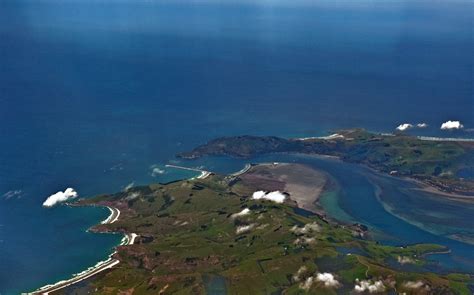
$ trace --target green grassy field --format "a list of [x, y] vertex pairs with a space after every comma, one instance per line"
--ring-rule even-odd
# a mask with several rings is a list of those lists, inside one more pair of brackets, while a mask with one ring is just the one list
[[304, 140], [272, 137], [243, 136], [218, 138], [189, 152], [184, 152], [177, 156], [184, 158], [193, 159], [208, 155], [225, 155], [237, 157], [250, 157], [261, 154], [269, 153], [290, 152], [337, 156], [348, 162], [359, 163], [363, 164], [382, 172], [400, 176], [408, 176], [423, 181], [444, 191], [460, 193], [473, 196], [474, 192], [474, 181], [470, 179], [462, 179], [456, 175], [462, 169], [474, 167], [474, 142], [436, 141], [421, 140], [415, 137], [401, 134], [391, 135], [384, 135], [371, 133], [362, 129], [353, 129], [338, 131], [342, 137], [330, 139], [315, 138]]
[[[217, 290], [230, 294], [347, 294], [354, 292], [356, 283], [377, 286], [382, 293], [393, 292], [411, 294], [470, 294], [467, 283], [472, 282], [470, 277], [462, 274], [441, 275], [424, 272], [408, 272], [395, 269], [387, 262], [401, 260], [422, 268], [424, 262], [423, 253], [446, 250], [436, 245], [416, 245], [402, 248], [386, 246], [364, 239], [354, 227], [328, 223], [317, 216], [303, 216], [296, 213], [290, 205], [252, 199], [234, 192], [223, 177], [214, 175], [203, 180], [185, 180], [164, 185], [160, 184], [133, 188], [126, 192], [83, 200], [81, 204], [98, 204], [114, 206], [121, 209], [121, 218], [113, 224], [96, 226], [95, 231], [115, 231], [138, 234], [137, 244], [119, 247], [116, 256], [121, 262], [116, 267], [88, 281], [89, 288], [98, 294], [213, 294]], [[330, 285], [318, 279], [318, 274], [330, 273], [337, 282]], [[234, 215], [247, 208], [251, 211], [245, 215]]]

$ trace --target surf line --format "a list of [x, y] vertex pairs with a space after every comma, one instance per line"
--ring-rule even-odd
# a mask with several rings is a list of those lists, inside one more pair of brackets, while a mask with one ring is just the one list
[[[72, 278], [65, 280], [60, 281], [54, 284], [46, 285], [30, 293], [23, 293], [26, 294], [48, 294], [65, 288], [89, 278], [101, 272], [111, 268], [115, 266], [121, 262], [117, 259], [112, 257], [117, 253], [116, 249], [112, 254], [110, 254], [106, 260], [100, 261], [95, 265], [77, 274], [73, 274]], [[106, 206], [111, 212], [108, 218], [101, 222], [101, 224], [111, 224], [117, 221], [120, 215], [120, 210], [117, 208]], [[119, 246], [133, 245], [138, 235], [134, 233], [127, 233], [123, 237]]]

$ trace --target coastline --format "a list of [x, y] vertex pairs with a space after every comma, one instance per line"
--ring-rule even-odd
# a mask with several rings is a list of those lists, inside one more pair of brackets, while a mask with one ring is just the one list
[[111, 212], [111, 213], [108, 218], [104, 220], [100, 223], [103, 224], [111, 224], [117, 221], [120, 215], [120, 211], [119, 209], [107, 206], [106, 206]]
[[252, 168], [253, 165], [248, 163], [240, 170], [230, 174], [230, 176], [235, 177], [236, 177], [243, 174]]
[[[49, 294], [71, 286], [89, 278], [104, 271], [112, 268], [119, 264], [121, 261], [112, 257], [117, 253], [116, 247], [114, 252], [110, 254], [106, 260], [100, 261], [96, 264], [79, 273], [73, 274], [71, 278], [54, 283], [55, 284], [46, 285], [28, 294]], [[358, 224], [354, 224], [343, 222], [326, 215], [318, 210], [309, 210], [303, 206], [298, 202], [296, 202], [296, 207], [302, 209], [307, 210], [321, 217], [326, 222], [333, 222], [343, 226], [354, 227], [365, 234], [366, 230]], [[398, 178], [412, 181], [424, 186], [417, 190], [424, 191], [430, 188], [437, 191], [436, 187], [425, 183], [419, 180], [406, 176], [395, 176], [384, 173], [368, 165], [361, 165], [374, 172], [376, 172], [388, 177]], [[97, 205], [95, 204], [91, 206], [98, 206], [105, 207], [110, 211], [110, 215], [104, 220], [99, 223], [105, 225], [115, 223], [119, 218], [121, 214], [120, 210], [114, 207], [103, 205]], [[240, 170], [229, 175], [234, 177], [242, 175], [249, 171], [252, 167], [259, 166], [282, 164], [287, 165], [292, 163], [287, 163], [267, 162], [269, 163], [247, 164]], [[134, 233], [124, 233], [121, 243], [115, 247], [133, 245], [138, 235]], [[292, 154], [335, 160], [343, 162], [341, 158], [337, 156], [331, 156], [320, 154], [288, 153]], [[214, 173], [208, 171], [202, 170], [200, 175], [190, 179], [203, 179], [208, 177]], [[320, 206], [319, 202], [319, 198], [324, 190], [324, 187], [318, 194], [318, 198], [312, 201]], [[432, 253], [428, 253], [425, 255], [434, 254], [444, 254], [444, 252], [436, 252]], [[324, 186], [325, 188], [328, 184], [327, 182]], [[434, 193], [434, 191], [428, 191]]]
[[[100, 261], [95, 265], [79, 273], [73, 274], [71, 278], [57, 282], [53, 284], [46, 285], [32, 292], [25, 294], [47, 294], [58, 291], [65, 288], [89, 278], [101, 272], [111, 268], [115, 266], [121, 262], [117, 259], [113, 258], [113, 257], [117, 252], [116, 248], [113, 253], [110, 254], [106, 260]], [[117, 208], [108, 206], [104, 206], [110, 210], [111, 214], [104, 220], [99, 224], [111, 224], [117, 221], [120, 215], [120, 210]], [[126, 233], [122, 239], [120, 244], [117, 246], [122, 246], [133, 245], [138, 234], [132, 233]]]
[[[72, 275], [72, 277], [68, 279], [59, 281], [53, 284], [49, 284], [41, 287], [32, 292], [22, 293], [23, 294], [47, 294], [58, 291], [65, 288], [78, 283], [106, 270], [114, 267], [121, 262], [117, 259], [112, 258], [117, 252], [116, 248], [108, 257], [108, 259], [97, 262], [96, 265], [92, 266], [81, 272]], [[118, 208], [109, 206], [95, 205], [91, 205], [105, 207], [110, 210], [110, 215], [104, 220], [99, 223], [103, 225], [115, 223], [119, 219], [121, 212]], [[122, 246], [133, 245], [138, 235], [135, 233], [125, 233], [120, 244], [116, 247]], [[193, 178], [204, 179], [214, 173], [209, 171], [200, 170], [201, 174]], [[177, 166], [172, 166], [172, 168], [183, 168]], [[184, 167], [187, 171], [186, 167]]]
[[425, 192], [445, 197], [456, 201], [463, 202], [472, 203], [474, 200], [474, 196], [464, 195], [453, 192], [448, 192], [440, 190], [439, 188], [431, 184], [418, 180], [414, 178], [407, 178], [405, 179], [411, 181], [420, 185], [422, 187], [414, 189], [423, 192]]
[[332, 160], [336, 160], [345, 163], [353, 164], [363, 166], [371, 171], [387, 177], [400, 179], [414, 183], [421, 187], [413, 189], [423, 192], [434, 194], [448, 198], [457, 201], [463, 202], [472, 203], [474, 199], [474, 196], [465, 195], [455, 192], [450, 192], [442, 190], [439, 186], [435, 185], [432, 183], [415, 178], [417, 177], [406, 175], [393, 175], [375, 167], [371, 165], [364, 163], [345, 161], [341, 156], [335, 156], [320, 154], [288, 153], [291, 154], [300, 155], [314, 157], [324, 159]]
[[444, 142], [442, 141], [460, 142], [474, 142], [474, 138], [461, 138], [445, 137], [441, 137], [423, 136], [417, 136], [418, 139], [426, 141], [437, 141]]
[[200, 175], [195, 177], [190, 178], [192, 179], [204, 179], [213, 174], [213, 172], [196, 168], [192, 168], [183, 166], [174, 165], [170, 164], [166, 164], [165, 167], [170, 168], [186, 170], [191, 171], [200, 172]]
[[[49, 294], [63, 290], [64, 291], [68, 291], [74, 289], [70, 291], [75, 291], [75, 286], [71, 288], [70, 286], [78, 283], [84, 280], [87, 280], [95, 275], [109, 269], [113, 274], [120, 270], [113, 268], [120, 263], [119, 259], [114, 259], [113, 256], [118, 251], [114, 251], [107, 260], [99, 262], [93, 267], [81, 273], [74, 275], [74, 277], [66, 281], [62, 281], [50, 286], [46, 286], [32, 294]], [[359, 238], [371, 240], [370, 236], [366, 236], [368, 232], [366, 227], [362, 224], [357, 223], [351, 224], [347, 224], [343, 222], [334, 222], [341, 227], [352, 231], [352, 235], [357, 235]], [[123, 239], [121, 245], [133, 245], [137, 236], [134, 232], [140, 231], [138, 229], [131, 228], [125, 231], [128, 232]], [[111, 215], [101, 223], [109, 224], [115, 222], [120, 214], [120, 210], [116, 208], [103, 205], [110, 210]], [[261, 163], [260, 166], [269, 166], [274, 167], [278, 166], [295, 165], [290, 163], [278, 163]], [[97, 276], [94, 280], [102, 281], [103, 276], [109, 276], [109, 272], [105, 272], [101, 275]], [[317, 213], [314, 214], [320, 216], [322, 221], [328, 224], [330, 223], [324, 216]], [[121, 210], [124, 211], [122, 218], [129, 218], [126, 208]], [[105, 199], [102, 204], [115, 204], [109, 199]], [[296, 207], [304, 209], [300, 204], [296, 203]], [[325, 182], [323, 187], [327, 187], [329, 183]], [[113, 206], [117, 206], [120, 208], [125, 208], [118, 204]], [[124, 248], [119, 248], [122, 255]], [[296, 175], [298, 182], [302, 179]], [[437, 255], [443, 253], [435, 250]], [[185, 198], [187, 194], [183, 193], [183, 198]], [[296, 214], [304, 214], [295, 211]], [[426, 252], [426, 256], [432, 253]], [[80, 284], [90, 283], [88, 281]], [[62, 290], [67, 287], [69, 289]], [[296, 164], [299, 165], [305, 165], [301, 164]]]

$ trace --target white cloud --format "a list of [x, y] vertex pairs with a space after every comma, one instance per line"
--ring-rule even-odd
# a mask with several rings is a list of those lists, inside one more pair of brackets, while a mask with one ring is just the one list
[[155, 164], [154, 164], [150, 166], [151, 171], [150, 175], [153, 177], [155, 177], [159, 175], [164, 174], [166, 171], [159, 166], [161, 165]]
[[423, 122], [424, 123], [418, 123], [416, 126], [419, 128], [424, 128], [428, 127], [428, 124]]
[[231, 218], [236, 218], [250, 214], [250, 209], [246, 208], [241, 211], [242, 212], [236, 213], [231, 215]]
[[125, 199], [125, 200], [130, 201], [128, 200], [133, 200], [139, 197], [140, 195], [140, 193], [138, 192], [133, 192], [129, 194]]
[[420, 281], [412, 282], [414, 281], [408, 281], [408, 282], [403, 283], [404, 287], [411, 289], [418, 289], [424, 286], [425, 285], [424, 282]]
[[304, 237], [298, 237], [293, 243], [296, 245], [300, 245], [300, 246], [304, 245], [308, 245], [313, 244], [316, 242], [315, 238], [310, 238], [306, 237], [302, 236]]
[[262, 230], [269, 226], [269, 224], [261, 224], [263, 225], [259, 225], [256, 229], [258, 230]]
[[335, 278], [333, 274], [329, 273], [318, 273], [316, 277], [316, 280], [322, 282], [323, 282], [326, 287], [338, 287], [340, 284]]
[[260, 199], [265, 198], [263, 197], [267, 194], [266, 193], [265, 191], [257, 191], [253, 193], [252, 198], [255, 199]]
[[309, 223], [307, 224], [303, 227], [302, 228], [297, 226], [296, 225], [291, 228], [291, 231], [297, 234], [304, 234], [314, 232], [319, 232], [321, 228], [320, 227], [316, 222], [312, 222], [314, 223]]
[[21, 191], [23, 190], [12, 190], [3, 194], [2, 197], [3, 198], [6, 200], [8, 200], [12, 198], [16, 198], [17, 199], [21, 198], [23, 192]]
[[300, 284], [300, 288], [304, 290], [309, 290], [314, 282], [314, 278], [311, 276], [309, 277], [305, 280], [305, 281]]
[[156, 167], [152, 169], [152, 171], [151, 175], [154, 177], [155, 177], [159, 175], [164, 174], [165, 172], [164, 170], [157, 167]]
[[413, 128], [413, 125], [408, 123], [404, 123], [404, 124], [399, 125], [396, 129], [400, 131], [403, 131]]
[[298, 270], [296, 274], [294, 276], [293, 274], [293, 279], [295, 282], [299, 282], [301, 279], [303, 274], [307, 272], [307, 270], [308, 270], [306, 266], [301, 266]]
[[72, 188], [67, 188], [64, 192], [60, 191], [50, 196], [44, 201], [43, 206], [46, 207], [50, 207], [54, 206], [59, 203], [64, 202], [68, 200], [76, 198], [78, 195], [76, 191]]
[[286, 196], [280, 192], [279, 191], [275, 191], [267, 194], [264, 198], [278, 203], [283, 203], [286, 198]]
[[125, 192], [131, 189], [135, 184], [135, 182], [132, 182], [130, 183], [124, 187], [124, 190]]
[[398, 263], [403, 264], [410, 264], [415, 262], [412, 258], [404, 256], [398, 256], [397, 259]]
[[440, 129], [445, 130], [457, 129], [461, 129], [465, 127], [464, 126], [460, 121], [452, 121], [450, 120], [443, 123], [442, 124], [440, 128]]
[[243, 233], [248, 232], [252, 229], [253, 229], [255, 225], [254, 224], [250, 224], [248, 225], [238, 226], [236, 230], [236, 234], [240, 234]]
[[382, 281], [376, 281], [372, 282], [371, 280], [364, 280], [360, 281], [356, 278], [356, 284], [354, 288], [355, 292], [362, 292], [367, 291], [370, 293], [376, 293], [385, 291], [385, 287]]
[[286, 196], [282, 193], [279, 191], [275, 191], [267, 193], [268, 192], [261, 191], [257, 191], [253, 193], [252, 198], [257, 200], [260, 199], [264, 199], [273, 201], [277, 203], [283, 203], [286, 198]]

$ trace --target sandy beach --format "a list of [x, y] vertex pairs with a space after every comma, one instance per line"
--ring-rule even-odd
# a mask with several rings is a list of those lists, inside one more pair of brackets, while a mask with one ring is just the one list
[[202, 171], [200, 175], [197, 177], [195, 178], [200, 179], [204, 179], [211, 175], [212, 173], [213, 172], [206, 171]]
[[102, 224], [109, 224], [113, 223], [117, 221], [120, 215], [120, 210], [116, 208], [114, 208], [107, 206], [107, 207], [111, 212], [112, 213], [108, 216], [109, 217], [100, 223]]
[[[76, 274], [71, 278], [66, 280], [60, 281], [54, 284], [44, 286], [40, 288], [35, 291], [27, 294], [47, 294], [58, 291], [62, 289], [77, 283], [89, 278], [101, 272], [111, 268], [115, 266], [121, 262], [117, 259], [112, 258], [117, 251], [114, 251], [107, 260], [98, 262], [96, 265], [87, 269], [82, 272]], [[119, 209], [107, 206], [111, 213], [101, 224], [109, 224], [113, 223], [117, 221], [120, 215], [120, 211]], [[138, 235], [134, 233], [125, 234], [119, 246], [134, 245], [135, 240]]]
[[474, 201], [474, 196], [462, 195], [462, 194], [447, 192], [441, 190], [436, 187], [422, 182], [414, 179], [409, 179], [421, 186], [418, 188], [413, 189], [418, 191], [430, 193], [432, 194], [441, 196], [450, 199], [461, 202], [466, 202], [472, 204]]

